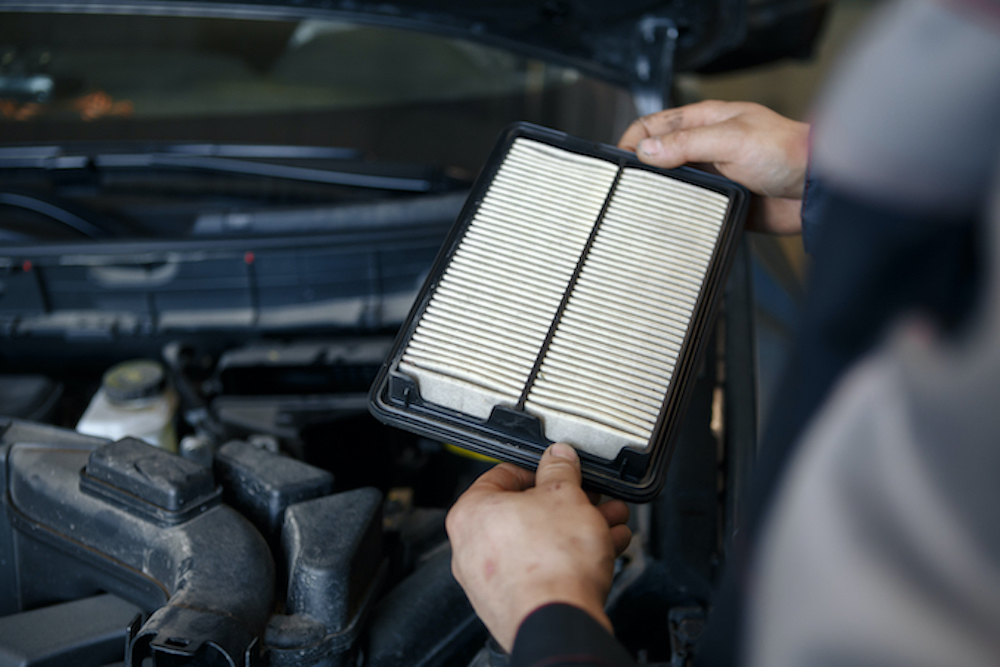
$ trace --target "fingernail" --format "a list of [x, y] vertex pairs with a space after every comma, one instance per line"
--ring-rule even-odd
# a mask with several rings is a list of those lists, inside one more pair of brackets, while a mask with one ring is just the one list
[[577, 459], [578, 456], [574, 448], [567, 444], [563, 443], [555, 443], [549, 447], [548, 452], [551, 456], [573, 460]]
[[656, 137], [642, 139], [638, 145], [639, 152], [650, 156], [659, 154], [663, 148], [662, 142]]

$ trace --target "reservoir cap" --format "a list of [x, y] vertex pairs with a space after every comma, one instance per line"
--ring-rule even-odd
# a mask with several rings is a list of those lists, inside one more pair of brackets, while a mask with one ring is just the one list
[[166, 376], [163, 366], [158, 362], [151, 360], [140, 359], [123, 362], [109, 369], [103, 376], [102, 385], [110, 402], [119, 403], [153, 397], [161, 394], [166, 384]]

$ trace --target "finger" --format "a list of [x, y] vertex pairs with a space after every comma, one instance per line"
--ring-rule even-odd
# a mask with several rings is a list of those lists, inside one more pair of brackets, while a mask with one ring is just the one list
[[662, 111], [639, 118], [628, 128], [619, 141], [619, 147], [628, 150], [636, 151], [640, 141], [645, 138], [667, 134], [681, 130], [709, 125], [726, 121], [746, 110], [744, 103], [724, 102], [709, 100]]
[[535, 474], [510, 463], [500, 463], [484, 473], [469, 487], [465, 494], [473, 493], [488, 492], [522, 491], [535, 485]]
[[706, 126], [681, 130], [667, 134], [650, 137], [640, 142], [636, 154], [645, 163], [666, 168], [674, 168], [690, 162], [701, 162], [715, 164], [732, 161], [741, 145], [741, 137], [736, 127], [729, 121]]
[[610, 527], [626, 523], [629, 520], [630, 512], [628, 505], [620, 500], [609, 500], [597, 506], [598, 510], [605, 519]]
[[565, 485], [570, 485], [580, 489], [582, 481], [581, 468], [579, 458], [576, 452], [571, 446], [564, 443], [555, 443], [548, 448], [542, 456], [535, 474], [535, 487], [551, 490], [558, 490]]
[[617, 525], [610, 529], [612, 541], [616, 557], [622, 554], [626, 549], [631, 541], [632, 533], [630, 528], [625, 525]]
[[458, 583], [464, 588], [465, 585], [464, 580], [464, 574], [461, 568], [461, 565], [455, 552], [453, 549], [451, 560], [450, 568], [453, 576]]
[[618, 143], [618, 147], [624, 150], [635, 152], [640, 141], [650, 136], [648, 128], [644, 120], [649, 117], [642, 117], [633, 122], [626, 130], [620, 138]]

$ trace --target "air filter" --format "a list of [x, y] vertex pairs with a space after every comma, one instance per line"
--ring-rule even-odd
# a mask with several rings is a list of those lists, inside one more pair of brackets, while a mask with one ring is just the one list
[[532, 467], [549, 443], [567, 441], [580, 452], [587, 486], [622, 498], [642, 500], [654, 497], [662, 485], [672, 442], [693, 377], [702, 339], [730, 264], [749, 198], [745, 190], [724, 179], [693, 170], [659, 170], [639, 163], [633, 154], [522, 123], [506, 131], [478, 180], [371, 392], [371, 410], [382, 421], [484, 454]]

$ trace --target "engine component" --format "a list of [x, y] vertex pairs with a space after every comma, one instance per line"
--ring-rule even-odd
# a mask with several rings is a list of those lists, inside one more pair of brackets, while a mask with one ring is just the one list
[[129, 623], [142, 612], [139, 608], [115, 596], [104, 594], [0, 618], [0, 667], [43, 667], [47, 665], [102, 665], [120, 660]]
[[37, 421], [47, 421], [50, 417], [54, 407], [63, 392], [63, 385], [41, 375], [1, 375], [0, 380], [0, 416]]
[[355, 393], [367, 392], [390, 348], [393, 339], [386, 337], [332, 342], [319, 341], [290, 344], [256, 344], [226, 352], [219, 360], [216, 371], [220, 393], [231, 396], [240, 395], [305, 395]]
[[366, 414], [367, 406], [367, 395], [350, 393], [337, 395], [303, 396], [220, 396], [211, 403], [212, 412], [233, 437], [249, 438], [260, 433], [278, 438], [286, 449], [299, 455], [303, 453], [302, 431], [308, 427]]
[[399, 584], [380, 602], [373, 615], [368, 646], [368, 667], [433, 667], [466, 663], [483, 645], [489, 635], [451, 572], [451, 550], [446, 548], [429, 557], [417, 570]]
[[150, 444], [173, 452], [177, 452], [177, 441], [174, 418], [178, 405], [178, 399], [174, 390], [168, 386], [165, 370], [159, 362], [139, 359], [121, 363], [111, 368], [104, 374], [101, 387], [94, 396], [77, 425], [79, 433], [116, 440], [129, 436], [138, 438]]
[[189, 435], [181, 439], [179, 443], [179, 455], [187, 459], [206, 467], [212, 467], [215, 455], [217, 444], [211, 437], [203, 435]]
[[294, 459], [266, 451], [253, 445], [239, 441], [231, 441], [219, 449], [214, 460], [215, 472], [224, 489], [225, 500], [249, 518], [274, 548], [278, 545], [286, 508], [293, 504], [328, 495], [333, 492], [334, 478], [331, 473]]
[[150, 657], [154, 664], [194, 658], [210, 665], [245, 665], [255, 656], [259, 636], [271, 611], [275, 567], [266, 543], [246, 519], [222, 503], [209, 470], [134, 439], [108, 444], [89, 438], [71, 438], [27, 428], [12, 425], [0, 441], [0, 484], [10, 524], [0, 531], [0, 586], [12, 587], [19, 611], [109, 591], [135, 604], [151, 616], [143, 623], [133, 623], [127, 640], [126, 665], [137, 667]]
[[306, 458], [302, 432], [309, 427], [367, 413], [367, 391], [391, 344], [391, 339], [384, 337], [330, 341], [317, 340], [291, 344], [277, 343], [257, 343], [229, 351], [220, 358], [211, 384], [219, 395], [211, 402], [211, 412], [226, 429], [227, 438], [248, 439], [260, 433], [280, 439], [282, 447], [299, 458]]
[[382, 494], [374, 488], [362, 488], [293, 505], [286, 510], [282, 536], [282, 544], [288, 567], [287, 616], [275, 616], [269, 622], [265, 639], [272, 667], [338, 666], [348, 664], [364, 619], [371, 607], [388, 568], [387, 561], [383, 557], [382, 530]]
[[136, 438], [126, 438], [117, 442], [103, 446], [90, 454], [85, 468], [80, 474], [79, 487], [82, 492], [100, 498], [131, 513], [163, 526], [178, 525], [221, 503], [221, 489], [215, 486], [210, 470], [178, 458], [153, 451]]

